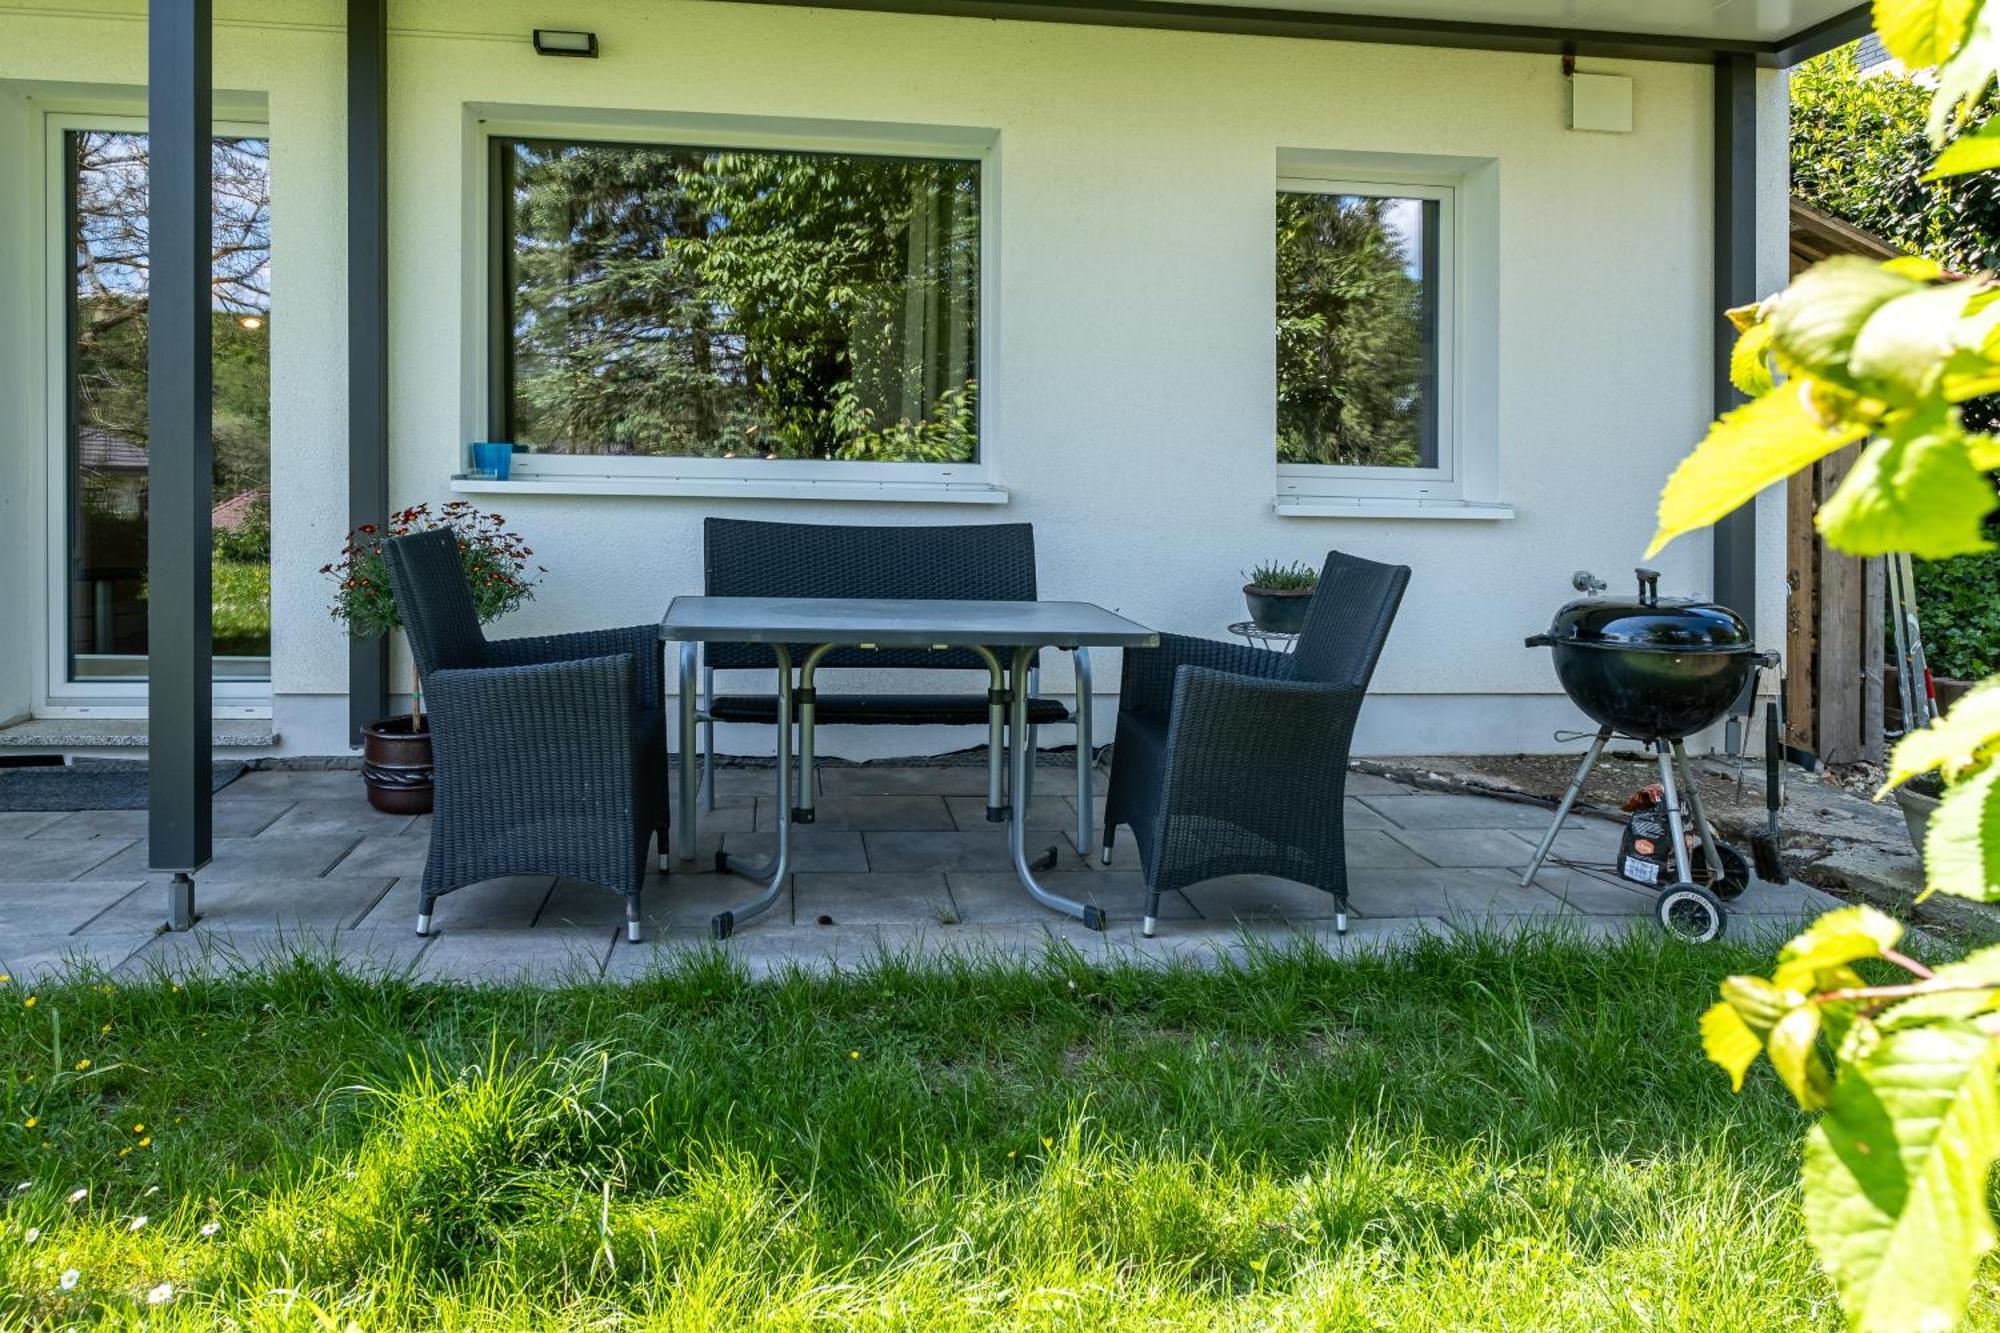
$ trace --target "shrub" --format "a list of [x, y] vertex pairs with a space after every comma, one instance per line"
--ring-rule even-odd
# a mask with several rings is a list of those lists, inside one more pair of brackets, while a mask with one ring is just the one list
[[[1914, 566], [1919, 612], [1927, 659], [1934, 675], [1972, 681], [2000, 672], [2000, 552], [1989, 552], [1933, 562], [1917, 561]], [[1988, 536], [2000, 540], [2000, 522], [1988, 525]]]

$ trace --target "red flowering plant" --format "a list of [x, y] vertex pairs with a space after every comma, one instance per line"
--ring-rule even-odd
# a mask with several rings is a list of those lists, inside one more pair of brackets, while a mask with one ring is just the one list
[[[508, 531], [502, 515], [483, 513], [468, 502], [455, 499], [435, 512], [425, 503], [391, 514], [386, 529], [367, 523], [348, 534], [338, 559], [320, 570], [336, 584], [330, 614], [346, 624], [353, 637], [370, 637], [403, 629], [389, 583], [383, 551], [385, 539], [441, 529], [453, 532], [479, 621], [487, 623], [533, 598], [534, 585], [547, 569], [529, 564], [533, 553], [518, 533]], [[421, 728], [421, 691], [413, 692], [412, 729]]]

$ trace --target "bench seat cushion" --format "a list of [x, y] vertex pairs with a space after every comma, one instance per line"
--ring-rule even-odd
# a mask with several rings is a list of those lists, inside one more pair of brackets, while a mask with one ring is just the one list
[[[816, 699], [816, 724], [941, 725], [984, 725], [988, 719], [985, 695], [885, 694], [834, 694], [821, 692]], [[717, 695], [711, 713], [719, 722], [775, 724], [777, 714], [776, 695]], [[1028, 705], [1029, 723], [1036, 725], [1060, 723], [1069, 720], [1069, 711], [1058, 699], [1030, 698]]]

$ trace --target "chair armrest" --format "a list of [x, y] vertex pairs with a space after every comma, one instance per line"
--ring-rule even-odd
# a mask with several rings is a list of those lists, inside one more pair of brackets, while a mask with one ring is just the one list
[[434, 760], [440, 785], [457, 785], [465, 776], [490, 778], [520, 770], [539, 770], [547, 781], [578, 780], [595, 789], [610, 781], [622, 787], [631, 784], [636, 748], [632, 658], [625, 654], [529, 665], [438, 670], [427, 681], [426, 698], [432, 721]]
[[491, 666], [521, 666], [627, 654], [631, 657], [635, 690], [641, 707], [662, 707], [664, 696], [663, 651], [657, 624], [648, 624], [623, 627], [489, 641], [486, 659]]
[[1288, 672], [1287, 656], [1247, 644], [1161, 633], [1159, 646], [1151, 649], [1128, 649], [1124, 651], [1119, 707], [1165, 717], [1171, 707], [1179, 669], [1184, 666], [1206, 668], [1255, 679], [1277, 679]]
[[1278, 805], [1304, 800], [1320, 812], [1337, 817], [1338, 807], [1325, 803], [1342, 795], [1354, 726], [1365, 696], [1365, 687], [1321, 682], [1253, 678], [1193, 665], [1177, 672], [1167, 743], [1166, 803], [1190, 794], [1190, 787], [1212, 788], [1223, 784], [1255, 803]]

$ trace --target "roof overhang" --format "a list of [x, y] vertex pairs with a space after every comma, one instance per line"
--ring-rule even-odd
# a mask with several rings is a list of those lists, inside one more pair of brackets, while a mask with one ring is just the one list
[[[1870, 6], [1842, 0], [1800, 0], [1745, 9], [1741, 0], [1693, 5], [1644, 0], [1570, 0], [1564, 3], [1494, 0], [1353, 0], [1278, 0], [1274, 3], [1195, 0], [730, 0], [734, 2], [1006, 20], [1053, 22], [1608, 58], [1706, 63], [1723, 56], [1748, 56], [1764, 67], [1787, 67], [1858, 38], [1870, 28]], [[1527, 21], [1552, 10], [1568, 11], [1582, 20], [1569, 25]]]

